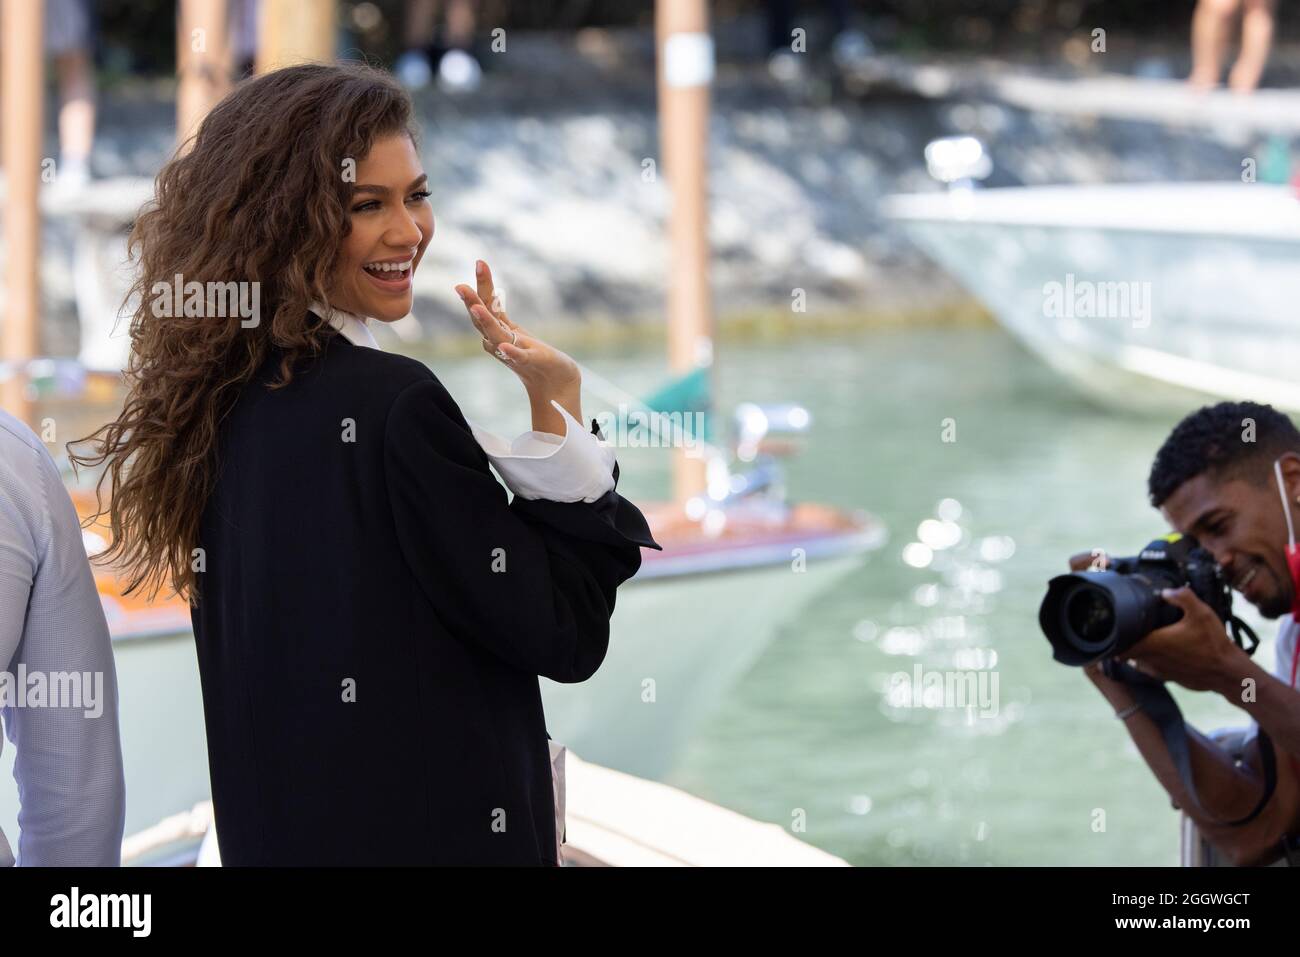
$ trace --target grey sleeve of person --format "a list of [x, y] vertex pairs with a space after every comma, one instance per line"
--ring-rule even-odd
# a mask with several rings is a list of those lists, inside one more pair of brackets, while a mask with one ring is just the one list
[[[0, 713], [7, 739], [16, 747], [14, 774], [19, 796], [17, 864], [21, 866], [119, 866], [125, 817], [125, 788], [118, 720], [117, 684], [109, 631], [85, 552], [78, 517], [52, 460], [40, 445], [13, 442], [15, 431], [0, 429], [0, 438], [11, 440], [0, 465], [0, 658], [9, 686]], [[8, 846], [0, 834], [0, 856], [7, 856]], [[43, 701], [35, 695], [43, 687]]]

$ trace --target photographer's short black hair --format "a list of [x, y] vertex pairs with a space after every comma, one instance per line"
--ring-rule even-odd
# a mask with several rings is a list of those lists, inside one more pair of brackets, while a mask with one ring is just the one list
[[1286, 451], [1300, 452], [1300, 433], [1288, 416], [1268, 405], [1251, 402], [1224, 402], [1196, 410], [1178, 423], [1156, 454], [1148, 480], [1149, 497], [1153, 506], [1158, 507], [1185, 482], [1205, 472], [1221, 477], [1241, 477], [1264, 481], [1272, 461]]

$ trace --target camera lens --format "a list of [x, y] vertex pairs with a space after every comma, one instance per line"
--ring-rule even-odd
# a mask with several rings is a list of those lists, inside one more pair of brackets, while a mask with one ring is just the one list
[[1066, 664], [1084, 665], [1101, 657], [1119, 655], [1160, 624], [1168, 624], [1161, 618], [1163, 605], [1158, 590], [1181, 581], [1164, 574], [1157, 567], [1144, 574], [1109, 571], [1071, 573], [1053, 578], [1040, 608], [1039, 625], [1052, 645], [1054, 658]]
[[1065, 618], [1070, 630], [1079, 644], [1097, 646], [1103, 645], [1112, 635], [1116, 623], [1114, 605], [1110, 595], [1101, 589], [1088, 585], [1082, 585], [1066, 600]]

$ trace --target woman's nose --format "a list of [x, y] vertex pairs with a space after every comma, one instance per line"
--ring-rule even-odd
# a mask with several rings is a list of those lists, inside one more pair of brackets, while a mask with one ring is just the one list
[[386, 243], [393, 246], [401, 246], [412, 248], [418, 246], [424, 237], [424, 232], [417, 220], [407, 210], [403, 210], [396, 215], [384, 237]]

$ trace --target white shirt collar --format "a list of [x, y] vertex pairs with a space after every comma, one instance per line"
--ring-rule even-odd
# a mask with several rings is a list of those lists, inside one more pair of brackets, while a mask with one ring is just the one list
[[368, 324], [368, 318], [338, 309], [329, 308], [314, 299], [308, 306], [310, 310], [323, 318], [332, 326], [340, 331], [346, 339], [354, 345], [376, 349], [380, 348]]

